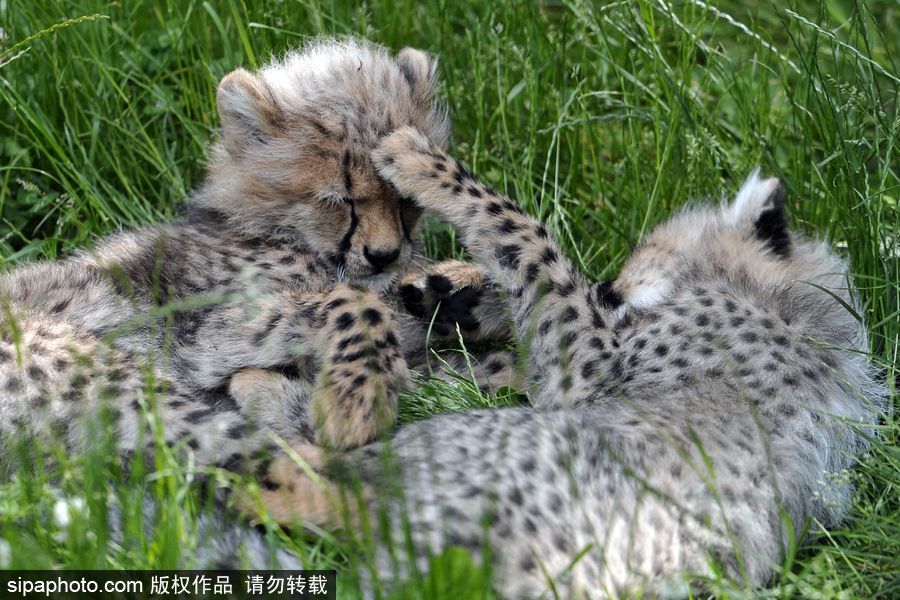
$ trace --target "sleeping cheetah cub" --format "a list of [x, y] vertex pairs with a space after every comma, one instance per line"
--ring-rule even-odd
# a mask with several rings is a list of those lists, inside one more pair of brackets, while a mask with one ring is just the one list
[[[122, 451], [139, 451], [155, 441], [147, 422], [162, 424], [166, 442], [191, 447], [197, 464], [236, 467], [272, 445], [271, 429], [293, 444], [312, 442], [347, 448], [369, 441], [394, 423], [395, 397], [408, 378], [407, 357], [421, 364], [429, 318], [440, 301], [435, 329], [478, 337], [505, 336], [504, 312], [483, 271], [461, 263], [428, 264], [416, 251], [415, 234], [421, 210], [377, 177], [369, 155], [382, 136], [402, 125], [416, 126], [439, 148], [449, 140], [446, 111], [435, 95], [436, 64], [422, 52], [407, 48], [392, 58], [384, 49], [353, 40], [316, 42], [253, 74], [239, 68], [221, 80], [216, 98], [222, 125], [221, 140], [213, 146], [209, 174], [181, 220], [108, 236], [90, 250], [61, 262], [26, 265], [0, 277], [0, 435], [5, 440], [19, 429], [37, 437], [60, 429], [75, 450], [90, 442], [93, 417], [102, 404], [116, 416]], [[485, 361], [495, 384], [510, 371], [503, 355]]]
[[[866, 329], [844, 306], [856, 304], [847, 286], [846, 265], [821, 242], [804, 240], [787, 230], [780, 182], [751, 175], [731, 204], [689, 209], [648, 235], [614, 283], [589, 283], [564, 257], [545, 227], [479, 180], [413, 128], [402, 128], [386, 138], [374, 156], [378, 171], [403, 194], [458, 228], [469, 251], [507, 291], [518, 337], [528, 346], [535, 407], [447, 415], [402, 427], [391, 442], [390, 455], [398, 465], [402, 502], [386, 490], [382, 442], [356, 450], [330, 462], [316, 455], [323, 473], [357, 473], [373, 514], [386, 505], [389, 531], [383, 533], [396, 554], [408, 549], [404, 532], [411, 532], [418, 568], [427, 568], [427, 552], [458, 544], [480, 556], [485, 539], [491, 545], [496, 585], [505, 597], [604, 597], [624, 594], [685, 595], [687, 575], [712, 576], [718, 570], [743, 585], [763, 585], [778, 567], [790, 536], [800, 534], [808, 520], [825, 527], [839, 522], [852, 492], [842, 472], [862, 450], [885, 395], [864, 355], [868, 349]], [[330, 487], [316, 496], [298, 469], [276, 460], [272, 478], [291, 482], [303, 495], [272, 489], [262, 496], [279, 518], [338, 523]], [[383, 574], [390, 575], [391, 552], [384, 548], [378, 560]]]

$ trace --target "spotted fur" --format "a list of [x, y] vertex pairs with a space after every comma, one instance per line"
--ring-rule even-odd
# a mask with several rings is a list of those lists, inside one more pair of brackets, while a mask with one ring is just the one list
[[[404, 127], [386, 138], [374, 156], [376, 168], [397, 190], [456, 227], [466, 248], [508, 295], [517, 337], [526, 347], [534, 389], [534, 407], [446, 415], [403, 427], [390, 443], [390, 455], [399, 470], [401, 495], [385, 487], [384, 444], [371, 445], [336, 459], [361, 479], [373, 514], [388, 524], [378, 562], [383, 576], [390, 576], [397, 553], [427, 569], [427, 554], [455, 544], [481, 557], [485, 539], [493, 549], [495, 584], [505, 597], [605, 597], [626, 594], [685, 595], [688, 574], [711, 578], [718, 571], [743, 586], [764, 585], [778, 569], [789, 541], [811, 523], [814, 529], [840, 522], [852, 490], [843, 472], [863, 450], [885, 396], [865, 355], [868, 349], [865, 326], [845, 307], [857, 305], [847, 280], [847, 267], [823, 242], [806, 240], [788, 231], [783, 213], [784, 193], [778, 181], [751, 175], [733, 203], [692, 208], [659, 227], [643, 242], [614, 283], [591, 283], [565, 258], [546, 227], [486, 185], [415, 130]], [[310, 488], [286, 501], [292, 519], [336, 523], [341, 513], [305, 510]]]

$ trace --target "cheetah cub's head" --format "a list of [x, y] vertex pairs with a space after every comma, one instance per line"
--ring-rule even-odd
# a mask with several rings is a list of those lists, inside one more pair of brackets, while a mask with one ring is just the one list
[[691, 207], [659, 226], [643, 240], [632, 257], [628, 260], [614, 286], [624, 301], [622, 313], [629, 307], [644, 308], [659, 304], [688, 287], [716, 282], [753, 298], [758, 305], [768, 306], [807, 335], [845, 346], [849, 340], [854, 346], [865, 347], [865, 329], [844, 306], [854, 306], [847, 279], [847, 265], [822, 241], [808, 240], [790, 231], [785, 213], [785, 190], [777, 178], [761, 179], [757, 169], [748, 178], [732, 201], [716, 205]]
[[314, 251], [329, 264], [339, 278], [373, 289], [386, 287], [410, 259], [420, 209], [397, 194], [378, 177], [369, 156], [382, 137], [407, 124], [425, 133], [438, 147], [447, 147], [449, 132], [447, 112], [436, 96], [436, 62], [422, 51], [406, 48], [393, 57], [382, 47], [354, 39], [319, 40], [253, 73], [240, 68], [225, 76], [218, 87], [217, 104], [222, 126], [221, 139], [214, 148], [208, 180], [197, 201], [223, 214], [230, 224], [251, 236], [283, 240]]

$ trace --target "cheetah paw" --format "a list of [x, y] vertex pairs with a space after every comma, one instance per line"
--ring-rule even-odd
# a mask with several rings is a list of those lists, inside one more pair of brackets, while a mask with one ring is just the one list
[[463, 333], [470, 333], [479, 330], [481, 323], [476, 309], [481, 304], [486, 289], [493, 292], [482, 268], [473, 264], [460, 261], [445, 261], [432, 265], [428, 272], [410, 274], [401, 281], [400, 294], [405, 309], [414, 316], [432, 323], [432, 331], [440, 336], [456, 335], [456, 325]]
[[422, 186], [422, 177], [433, 172], [446, 173], [447, 168], [446, 157], [432, 145], [426, 137], [413, 127], [406, 126], [398, 129], [384, 138], [372, 154], [373, 163], [380, 176], [391, 183], [403, 195], [410, 197], [421, 205], [427, 204], [418, 195]]
[[356, 522], [356, 503], [343, 502], [344, 493], [337, 485], [317, 473], [326, 462], [322, 449], [310, 445], [294, 446], [290, 455], [277, 456], [267, 467], [261, 478], [258, 495], [240, 491], [235, 497], [236, 507], [258, 518], [264, 515], [281, 525], [288, 526], [302, 525], [322, 527], [338, 527]]

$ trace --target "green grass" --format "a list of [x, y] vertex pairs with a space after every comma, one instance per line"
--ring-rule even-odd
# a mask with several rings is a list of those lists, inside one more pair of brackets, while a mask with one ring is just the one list
[[[896, 0], [795, 2], [634, 0], [609, 3], [441, 0], [430, 3], [372, 0], [361, 6], [336, 0], [59, 2], [0, 0], [0, 253], [5, 264], [64, 255], [117, 227], [170, 218], [202, 177], [205, 145], [215, 131], [214, 89], [219, 78], [236, 65], [256, 66], [311, 35], [355, 33], [396, 48], [411, 44], [438, 55], [454, 122], [454, 153], [550, 224], [569, 256], [592, 276], [612, 277], [642, 233], [693, 197], [717, 197], [735, 187], [756, 164], [786, 181], [794, 223], [811, 235], [827, 237], [851, 259], [871, 329], [872, 352], [894, 391], [900, 326], [900, 100], [899, 5]], [[194, 520], [207, 504], [191, 470], [162, 452], [156, 464], [136, 468], [116, 479], [118, 467], [103, 450], [73, 459], [58, 450], [27, 448], [22, 467], [0, 479], [0, 526], [15, 566], [151, 568], [176, 564], [184, 546], [190, 546]], [[900, 597], [900, 423], [886, 415], [879, 440], [854, 474], [859, 490], [847, 525], [799, 547], [769, 595], [775, 597]], [[146, 536], [133, 513], [126, 544], [109, 544], [104, 504], [114, 494], [131, 507], [146, 486], [162, 501], [160, 525]], [[454, 552], [438, 559], [435, 573], [406, 590], [409, 597], [464, 597], [454, 585], [467, 585], [473, 595], [485, 589], [475, 567]], [[353, 549], [335, 539], [289, 539], [273, 531], [271, 543], [292, 547], [310, 566], [353, 571]], [[406, 419], [481, 403], [474, 393], [427, 386], [406, 398]], [[60, 496], [84, 498], [86, 515], [63, 534], [50, 516]], [[437, 225], [427, 239], [434, 254], [451, 252], [452, 233]]]

